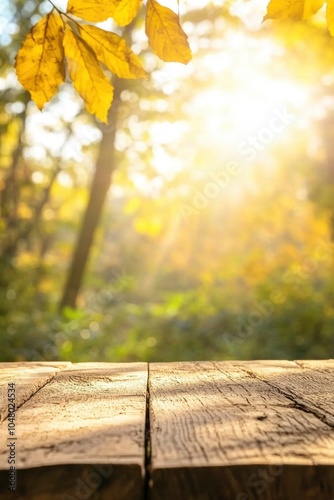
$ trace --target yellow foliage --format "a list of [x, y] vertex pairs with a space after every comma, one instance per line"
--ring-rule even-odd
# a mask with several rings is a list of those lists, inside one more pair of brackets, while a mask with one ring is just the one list
[[43, 17], [30, 31], [24, 40], [16, 57], [15, 66], [17, 76], [21, 84], [28, 90], [39, 109], [54, 96], [59, 85], [63, 82], [65, 77], [64, 58], [64, 53], [62, 44], [63, 36], [63, 24], [61, 18], [58, 13], [52, 11], [51, 13]]
[[315, 14], [324, 4], [326, 0], [271, 0], [269, 4], [267, 9], [267, 13], [264, 19], [277, 19], [281, 20], [285, 19], [289, 19], [297, 21], [301, 20], [306, 19]]
[[39, 284], [38, 289], [39, 293], [48, 294], [46, 293], [51, 293], [54, 289], [54, 281], [51, 279], [44, 279], [39, 282]]
[[306, 19], [317, 13], [323, 6], [325, 2], [325, 0], [305, 0], [304, 4], [304, 8], [303, 19]]
[[163, 225], [162, 220], [156, 217], [155, 217], [151, 219], [147, 219], [139, 218], [139, 217], [135, 219], [134, 224], [135, 229], [138, 233], [146, 235], [155, 238], [153, 237], [158, 237], [162, 230]]
[[16, 262], [18, 269], [22, 268], [33, 267], [31, 268], [35, 267], [40, 263], [39, 258], [37, 254], [33, 254], [28, 251], [21, 251], [17, 257]]
[[334, 35], [334, 0], [327, 0], [327, 5], [326, 14], [328, 27], [330, 32], [333, 37]]
[[92, 22], [98, 22], [103, 21], [111, 17], [115, 20], [118, 25], [124, 26], [130, 23], [137, 14], [143, 0], [84, 0], [86, 1], [78, 0], [69, 0], [68, 7], [68, 13]]
[[84, 99], [86, 108], [89, 112], [96, 115], [101, 121], [106, 122], [108, 113], [113, 97], [113, 87], [105, 75], [93, 52], [88, 45], [67, 26], [65, 27], [64, 45], [65, 53], [68, 64], [68, 71], [74, 86], [80, 96]]
[[83, 40], [87, 42], [94, 51], [98, 60], [104, 64], [109, 70], [121, 78], [137, 78], [144, 77], [146, 74], [143, 68], [140, 60], [127, 45], [125, 40], [116, 34], [108, 32], [94, 26], [85, 25], [79, 27], [79, 33]]
[[138, 197], [133, 197], [129, 200], [128, 200], [125, 206], [125, 213], [128, 214], [133, 214], [140, 210], [141, 206], [141, 199]]
[[[140, 78], [146, 75], [140, 60], [127, 44], [125, 39], [118, 35], [74, 20], [71, 15], [78, 17], [90, 22], [100, 22], [112, 17], [119, 26], [126, 26], [137, 16], [142, 4], [142, 0], [69, 0], [66, 14], [60, 11], [56, 7], [33, 27], [24, 40], [16, 58], [15, 67], [19, 81], [29, 91], [40, 110], [51, 99], [65, 78], [65, 62], [64, 51], [68, 64], [68, 72], [75, 88], [84, 100], [87, 110], [98, 117], [102, 121], [107, 122], [108, 111], [113, 97], [113, 86], [105, 76], [101, 63], [119, 78]], [[163, 61], [187, 64], [192, 57], [187, 37], [181, 26], [178, 14], [154, 0], [146, 0], [146, 11], [145, 30], [153, 50]], [[325, 0], [270, 0], [265, 19], [289, 19], [297, 21], [306, 19], [314, 14], [325, 4]], [[328, 0], [327, 5], [327, 20], [330, 32], [334, 36], [334, 0]], [[70, 29], [74, 22], [76, 28]]]
[[103, 21], [112, 16], [118, 4], [118, 0], [69, 0], [67, 10], [68, 13], [89, 21], [94, 22], [98, 22]]
[[112, 16], [118, 25], [123, 26], [128, 24], [135, 18], [142, 3], [142, 0], [120, 0], [117, 4], [116, 8]]
[[32, 210], [29, 206], [21, 204], [18, 208], [18, 214], [20, 218], [24, 220], [24, 219], [27, 220], [31, 219], [33, 214]]
[[[136, 16], [142, 4], [142, 0], [69, 0], [67, 13], [62, 13], [55, 7], [52, 12], [41, 19], [26, 36], [18, 53], [15, 66], [19, 81], [31, 94], [32, 98], [40, 109], [49, 101], [65, 78], [65, 55], [67, 59], [69, 75], [75, 88], [84, 100], [86, 108], [90, 113], [94, 114], [102, 121], [107, 122], [108, 111], [113, 97], [113, 87], [106, 77], [100, 63], [120, 78], [140, 78], [146, 75], [139, 58], [128, 46], [125, 39], [116, 34], [105, 31], [97, 27], [79, 23], [70, 18], [69, 14], [93, 22], [103, 21], [112, 16], [120, 27], [129, 24]], [[160, 5], [156, 0], [148, 0], [146, 15], [146, 31], [153, 49], [162, 60], [186, 63], [192, 58], [186, 35], [180, 25], [178, 15], [169, 9]], [[73, 32], [70, 28], [72, 22], [76, 24]]]
[[161, 5], [155, 0], [148, 0], [147, 4], [146, 19], [146, 32], [151, 46], [154, 51], [163, 61], [170, 62], [180, 62], [185, 64], [189, 62], [191, 58], [191, 53], [187, 38], [187, 36], [180, 25], [178, 15], [168, 8]]
[[[145, 76], [145, 72], [139, 59], [127, 45], [125, 39], [117, 35], [86, 24], [86, 22], [100, 22], [112, 17], [119, 26], [126, 26], [137, 16], [142, 4], [142, 0], [69, 0], [66, 12], [61, 12], [55, 5], [52, 12], [43, 17], [30, 31], [24, 40], [16, 57], [15, 67], [18, 78], [23, 87], [30, 92], [32, 98], [40, 109], [54, 96], [58, 87], [65, 79], [65, 68], [64, 47], [68, 62], [68, 72], [73, 81], [74, 86], [84, 100], [88, 111], [95, 114], [99, 119], [106, 122], [113, 95], [113, 87], [104, 74], [101, 63], [120, 78], [140, 78]], [[164, 61], [187, 64], [191, 58], [191, 52], [186, 34], [180, 24], [179, 15], [154, 0], [147, 0], [145, 30], [153, 51]], [[314, 14], [325, 4], [325, 0], [270, 0], [265, 19], [289, 19], [297, 21], [308, 18]], [[334, 36], [334, 0], [327, 0], [327, 21], [330, 32]], [[73, 19], [71, 15], [84, 20], [83, 24]], [[74, 33], [68, 26], [75, 24]]]

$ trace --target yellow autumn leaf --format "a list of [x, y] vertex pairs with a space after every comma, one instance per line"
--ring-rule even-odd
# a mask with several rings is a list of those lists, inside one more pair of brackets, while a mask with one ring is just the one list
[[82, 98], [89, 113], [94, 114], [102, 121], [107, 123], [107, 116], [113, 97], [113, 87], [104, 73], [94, 53], [86, 43], [66, 26], [64, 42], [65, 55], [67, 59], [68, 71], [74, 87]]
[[178, 15], [168, 8], [161, 5], [155, 0], [148, 0], [146, 12], [146, 32], [151, 46], [155, 53], [163, 60], [167, 62], [180, 62], [186, 64], [191, 60], [191, 53], [187, 38], [187, 36], [180, 25]]
[[96, 55], [97, 59], [101, 62], [112, 72], [121, 78], [139, 78], [147, 76], [143, 68], [140, 60], [127, 45], [125, 39], [114, 33], [108, 32], [94, 26], [84, 25], [79, 27], [79, 34], [83, 39], [92, 49]]
[[97, 22], [103, 21], [107, 19], [112, 16], [120, 0], [69, 0], [67, 8], [67, 12], [88, 21]]
[[55, 94], [59, 85], [63, 82], [65, 77], [64, 52], [62, 43], [64, 34], [63, 31], [63, 24], [59, 14], [53, 11], [42, 18], [28, 33], [21, 46], [16, 57], [15, 64], [16, 73], [19, 81], [26, 90], [30, 92], [32, 98], [40, 110]]
[[112, 15], [113, 18], [119, 26], [125, 26], [129, 24], [133, 20], [137, 14], [142, 3], [142, 0], [120, 0], [117, 5]]
[[326, 0], [271, 0], [269, 4], [267, 9], [267, 13], [264, 20], [271, 19], [277, 19], [281, 20], [288, 19], [294, 20], [296, 21], [306, 19], [315, 14], [324, 4]]
[[325, 0], [305, 0], [304, 4], [304, 8], [303, 19], [307, 19], [318, 12], [323, 6], [325, 2]]
[[333, 37], [334, 35], [334, 0], [327, 0], [327, 5], [326, 14], [328, 27], [330, 32]]

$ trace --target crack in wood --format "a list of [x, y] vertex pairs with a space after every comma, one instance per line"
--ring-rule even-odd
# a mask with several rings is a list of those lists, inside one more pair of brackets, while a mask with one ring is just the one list
[[[274, 500], [334, 500], [333, 421], [326, 421], [326, 406], [331, 399], [333, 373], [297, 363], [256, 362], [243, 365], [237, 362], [149, 364], [122, 366], [80, 365], [54, 373], [17, 408], [23, 408], [22, 430], [25, 434], [19, 486], [32, 492], [30, 499], [41, 498], [34, 495], [36, 470], [48, 494], [47, 499], [61, 500], [60, 489], [72, 492], [75, 478], [85, 481], [97, 473], [81, 462], [83, 457], [112, 468], [112, 475], [93, 488], [92, 498], [103, 500], [109, 498], [133, 500], [182, 500], [186, 499], [219, 500], [251, 499]], [[30, 460], [37, 452], [51, 467], [31, 466]], [[43, 409], [46, 413], [39, 426], [29, 427], [39, 413], [43, 416]], [[57, 455], [61, 456], [76, 463], [56, 463]], [[0, 472], [0, 491], [6, 479], [6, 471]], [[263, 496], [254, 497], [261, 485], [265, 492]], [[327, 418], [334, 417], [332, 405]], [[0, 500], [9, 500], [1, 491]], [[36, 450], [28, 445], [37, 442]], [[318, 377], [316, 372], [322, 372], [324, 377]], [[43, 387], [46, 394], [39, 394]], [[49, 438], [52, 431], [55, 439]], [[291, 376], [291, 387], [287, 384]]]
[[255, 379], [266, 383], [270, 387], [276, 390], [283, 396], [292, 402], [293, 406], [292, 407], [300, 411], [308, 414], [312, 414], [313, 416], [332, 429], [334, 429], [334, 425], [327, 419], [326, 415], [320, 413], [305, 404], [295, 400], [299, 396], [291, 391], [290, 393], [285, 391], [281, 388], [273, 383], [269, 382], [266, 378], [263, 378], [250, 370], [247, 370], [245, 367], [240, 369]]
[[[42, 385], [35, 390], [37, 391], [34, 392], [21, 403], [16, 405], [15, 407], [15, 411], [16, 411], [21, 408], [29, 401], [43, 388], [47, 385], [56, 377], [59, 372], [56, 372]], [[7, 415], [3, 418], [0, 419], [0, 425], [2, 425], [8, 418], [8, 413], [7, 411]], [[3, 414], [0, 414], [0, 418], [2, 415]]]
[[145, 454], [144, 485], [144, 498], [145, 500], [150, 498], [151, 482], [152, 484], [151, 475], [151, 437], [150, 414], [150, 373], [149, 369], [150, 367], [148, 362], [147, 367], [147, 379], [146, 402], [145, 429], [145, 437], [144, 450]]

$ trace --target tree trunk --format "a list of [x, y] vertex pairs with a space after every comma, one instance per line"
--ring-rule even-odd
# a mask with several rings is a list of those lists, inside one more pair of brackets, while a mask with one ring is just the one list
[[99, 222], [105, 200], [111, 183], [112, 175], [116, 167], [115, 162], [115, 149], [114, 145], [115, 141], [117, 116], [121, 93], [125, 88], [124, 80], [116, 79], [114, 85], [114, 96], [113, 103], [108, 116], [110, 127], [102, 131], [103, 135], [101, 141], [99, 154], [91, 187], [89, 200], [84, 217], [73, 255], [67, 279], [63, 292], [59, 307], [61, 311], [65, 307], [75, 307], [82, 282], [91, 247], [94, 239], [94, 234]]

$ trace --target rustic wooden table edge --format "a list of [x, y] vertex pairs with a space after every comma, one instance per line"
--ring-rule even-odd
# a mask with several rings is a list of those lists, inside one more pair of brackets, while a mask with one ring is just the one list
[[[261, 498], [268, 500], [334, 500], [334, 359], [322, 360], [292, 360], [210, 361], [155, 363], [94, 363], [46, 362], [0, 363], [0, 442], [7, 443], [0, 450], [0, 499], [67, 500], [89, 494], [92, 499], [140, 499], [149, 497], [155, 500], [199, 499], [242, 500]], [[17, 426], [16, 469], [16, 493], [8, 490], [8, 448], [11, 412], [8, 402], [8, 384], [15, 384], [15, 422]]]

